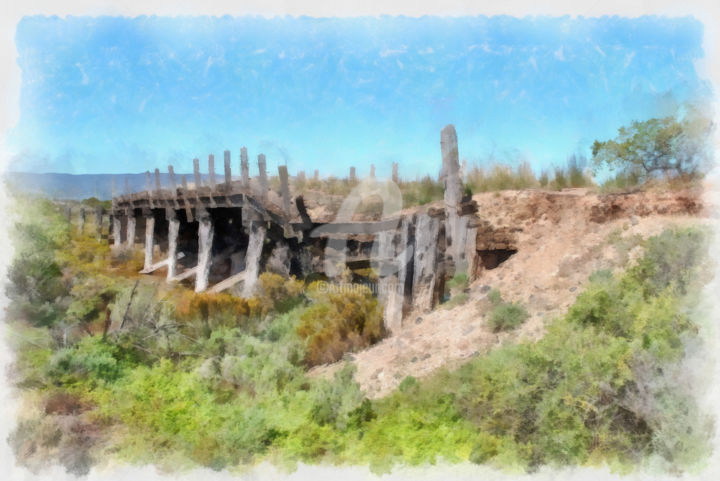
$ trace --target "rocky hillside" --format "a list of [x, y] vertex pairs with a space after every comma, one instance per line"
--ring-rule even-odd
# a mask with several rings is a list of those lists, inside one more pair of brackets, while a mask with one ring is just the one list
[[[533, 190], [492, 192], [474, 195], [482, 225], [478, 233], [478, 248], [501, 255], [487, 256], [475, 266], [473, 278], [465, 292], [430, 312], [414, 312], [405, 319], [402, 331], [366, 350], [346, 357], [358, 366], [356, 378], [369, 397], [379, 397], [389, 392], [407, 376], [422, 377], [443, 366], [456, 364], [504, 343], [541, 337], [547, 324], [553, 317], [563, 314], [581, 290], [591, 273], [600, 269], [622, 270], [639, 256], [643, 240], [670, 226], [707, 223], [700, 190], [687, 190], [598, 195], [583, 189], [570, 189], [562, 192], [553, 192]], [[498, 289], [505, 300], [522, 303], [530, 316], [517, 330], [495, 333], [488, 325], [489, 302], [486, 295], [493, 289]], [[326, 376], [336, 371], [341, 363], [316, 367], [312, 375]]]

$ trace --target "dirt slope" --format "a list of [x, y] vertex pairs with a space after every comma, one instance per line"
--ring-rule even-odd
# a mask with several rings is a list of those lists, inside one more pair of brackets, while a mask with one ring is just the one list
[[[531, 191], [507, 191], [474, 195], [479, 207], [478, 216], [496, 229], [512, 231], [518, 252], [494, 269], [482, 270], [467, 292], [469, 298], [465, 303], [449, 309], [442, 305], [431, 312], [413, 312], [405, 321], [402, 331], [367, 349], [346, 357], [357, 366], [356, 379], [371, 398], [387, 394], [407, 376], [422, 377], [444, 365], [453, 365], [507, 342], [541, 338], [548, 322], [555, 316], [563, 314], [581, 290], [589, 275], [597, 269], [622, 270], [642, 253], [637, 240], [657, 234], [670, 225], [686, 225], [709, 222], [703, 211], [700, 191], [649, 192], [620, 195], [596, 195], [581, 189], [574, 189], [561, 192]], [[528, 321], [515, 331], [497, 334], [490, 331], [486, 322], [488, 303], [486, 296], [491, 287], [499, 289], [505, 300], [522, 302], [530, 314]], [[340, 363], [313, 368], [312, 375], [331, 376]]]

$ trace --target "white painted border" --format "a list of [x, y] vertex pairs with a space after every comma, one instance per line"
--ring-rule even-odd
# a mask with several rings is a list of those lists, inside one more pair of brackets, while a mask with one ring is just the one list
[[[720, 8], [711, 0], [670, 0], [635, 2], [616, 0], [608, 0], [580, 3], [576, 0], [556, 0], [551, 3], [533, 1], [503, 0], [500, 5], [490, 5], [479, 2], [452, 0], [406, 0], [400, 1], [366, 0], [347, 2], [324, 0], [297, 2], [277, 0], [226, 1], [208, 0], [195, 4], [186, 0], [128, 0], [116, 3], [81, 0], [58, 2], [50, 0], [5, 0], [0, 16], [0, 96], [0, 171], [5, 170], [10, 153], [6, 150], [5, 133], [16, 124], [19, 116], [20, 71], [17, 65], [14, 39], [16, 23], [25, 15], [111, 15], [134, 16], [144, 14], [171, 15], [260, 15], [269, 17], [279, 15], [338, 16], [379, 15], [446, 15], [450, 16], [507, 14], [516, 16], [535, 15], [579, 15], [588, 16], [617, 15], [633, 17], [648, 14], [676, 16], [692, 15], [704, 23], [705, 31], [704, 42], [705, 58], [696, 65], [699, 76], [711, 81], [716, 90], [720, 84], [720, 65], [718, 27], [720, 23]], [[315, 481], [342, 479], [348, 481], [367, 479], [398, 480], [425, 479], [492, 480], [496, 479], [561, 480], [597, 481], [611, 479], [638, 480], [681, 479], [720, 480], [720, 447], [716, 439], [716, 452], [705, 472], [676, 477], [660, 477], [649, 474], [636, 474], [626, 477], [611, 474], [607, 469], [568, 469], [560, 471], [546, 469], [535, 475], [507, 476], [487, 468], [471, 465], [442, 465], [425, 468], [397, 469], [392, 474], [377, 478], [365, 468], [353, 467], [333, 468], [301, 465], [297, 471], [289, 475], [281, 475], [271, 466], [263, 464], [242, 479], [311, 479]], [[2, 346], [0, 352], [0, 403], [4, 407], [0, 417], [0, 479], [17, 480], [41, 479], [54, 480], [75, 479], [57, 465], [36, 476], [15, 464], [14, 457], [5, 441], [14, 421], [17, 405], [3, 375], [10, 360], [9, 348]], [[91, 472], [89, 479], [126, 480], [168, 479], [151, 468], [133, 468], [123, 467], [111, 472]], [[0, 227], [0, 309], [4, 311], [7, 304], [5, 293], [5, 272], [13, 253], [6, 230]], [[717, 363], [713, 363], [706, 376], [709, 393], [702, 401], [720, 415], [720, 373]], [[720, 207], [720, 169], [717, 165], [710, 177], [713, 187], [707, 194], [707, 201], [717, 213]], [[176, 478], [189, 480], [212, 479], [241, 479], [225, 472], [219, 473], [204, 469], [199, 469]], [[713, 317], [720, 322], [719, 279], [718, 275], [708, 287], [706, 299], [712, 306]], [[707, 334], [710, 351], [720, 352], [720, 329], [713, 329]], [[0, 184], [0, 216], [6, 226], [8, 201], [4, 186]], [[714, 143], [716, 152], [720, 153], [720, 134], [716, 133]], [[720, 125], [717, 113], [720, 109], [716, 93], [715, 109], [716, 125]], [[720, 236], [716, 235], [714, 252], [720, 252]]]

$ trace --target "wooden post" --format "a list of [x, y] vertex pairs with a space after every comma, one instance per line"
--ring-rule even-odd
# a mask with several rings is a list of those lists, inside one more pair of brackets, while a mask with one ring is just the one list
[[400, 182], [399, 181], [398, 168], [398, 163], [394, 162], [392, 164], [392, 181], [396, 183]]
[[177, 275], [177, 245], [180, 223], [174, 209], [166, 209], [166, 217], [168, 220], [168, 256], [167, 263], [168, 261], [167, 280], [170, 280]]
[[144, 270], [149, 270], [153, 263], [154, 232], [155, 220], [153, 213], [150, 209], [143, 209], [143, 215], [145, 219], [145, 247], [144, 266]]
[[266, 167], [266, 158], [264, 154], [259, 154], [258, 157], [259, 181], [260, 194], [260, 198], [263, 202], [267, 199], [268, 183]]
[[199, 222], [198, 239], [198, 259], [195, 283], [195, 292], [203, 292], [207, 289], [209, 280], [209, 275], [212, 262], [212, 249], [214, 234], [214, 227], [213, 222], [208, 212], [204, 210], [198, 213]]
[[133, 211], [131, 209], [127, 215], [126, 240], [126, 244], [128, 248], [133, 248], [135, 241], [136, 223], [136, 219]]
[[444, 186], [444, 199], [446, 215], [446, 242], [447, 256], [450, 261], [449, 275], [464, 271], [466, 266], [460, 266], [463, 250], [459, 211], [462, 195], [462, 182], [460, 176], [460, 170], [457, 137], [454, 126], [450, 123], [441, 132], [441, 141], [442, 163], [441, 179]]
[[350, 168], [349, 179], [351, 183], [355, 182], [356, 178], [356, 170], [354, 166], [351, 166]]
[[441, 219], [425, 214], [419, 214], [416, 221], [415, 238], [415, 246], [413, 268], [412, 301], [414, 305], [423, 310], [430, 310], [439, 302], [444, 286], [444, 261], [441, 243], [444, 239], [444, 226]]
[[280, 181], [281, 187], [282, 206], [285, 216], [289, 218], [290, 214], [290, 197], [287, 166], [282, 165], [278, 167], [278, 173]]
[[121, 232], [121, 221], [120, 217], [116, 214], [114, 214], [112, 220], [113, 248], [118, 249], [122, 245]]
[[185, 209], [186, 214], [187, 222], [193, 222], [194, 220], [192, 209], [189, 202], [188, 189], [187, 179], [185, 175], [182, 175], [181, 179], [182, 183], [183, 193], [183, 197]]
[[177, 195], [177, 191], [176, 193], [177, 187], [176, 180], [173, 166], [172, 165], [168, 165], [168, 173], [169, 175], [170, 187], [173, 192], [173, 196], [176, 197]]
[[242, 186], [247, 189], [249, 186], [249, 165], [247, 151], [247, 147], [242, 147], [240, 152], [241, 166]]
[[259, 274], [261, 256], [266, 234], [266, 229], [264, 223], [260, 222], [250, 222], [248, 246], [246, 252], [245, 273], [243, 291], [243, 297], [250, 297], [254, 294], [255, 288]]
[[202, 183], [200, 175], [199, 166], [199, 159], [195, 158], [194, 157], [193, 162], [194, 179], [195, 185], [195, 189], [197, 190], [201, 187]]
[[224, 150], [224, 167], [225, 185], [229, 192], [231, 185], [231, 154], [229, 150]]
[[154, 174], [155, 180], [155, 191], [157, 195], [158, 196], [159, 196], [162, 189], [161, 188], [161, 183], [159, 169], [155, 168]]
[[177, 199], [178, 198], [177, 191], [177, 185], [175, 177], [174, 169], [172, 165], [168, 165], [168, 171], [171, 191], [175, 208], [178, 208], [179, 206]]
[[211, 191], [214, 191], [216, 186], [215, 176], [214, 165], [214, 155], [210, 154], [208, 158], [209, 180]]
[[146, 171], [146, 190], [148, 193], [148, 194], [152, 193], [152, 184], [150, 171]]

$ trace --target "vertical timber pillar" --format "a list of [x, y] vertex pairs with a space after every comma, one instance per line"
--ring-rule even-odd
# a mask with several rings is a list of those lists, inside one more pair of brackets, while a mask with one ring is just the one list
[[242, 187], [246, 189], [249, 188], [249, 167], [248, 156], [246, 147], [242, 147], [240, 152], [241, 168]]
[[454, 126], [450, 123], [441, 132], [442, 172], [442, 180], [444, 188], [444, 199], [446, 215], [445, 229], [446, 237], [447, 258], [451, 260], [450, 264], [449, 275], [465, 271], [467, 266], [462, 265], [461, 260], [464, 256], [463, 238], [461, 239], [461, 229], [459, 211], [462, 198], [462, 182], [460, 176], [460, 170], [457, 137]]
[[278, 173], [280, 182], [281, 192], [281, 196], [283, 212], [285, 216], [289, 218], [290, 212], [290, 197], [289, 186], [288, 171], [286, 166], [282, 165], [278, 167]]
[[225, 188], [229, 191], [231, 187], [232, 176], [231, 169], [231, 154], [229, 150], [224, 150], [224, 178]]
[[158, 197], [162, 189], [160, 177], [160, 173], [158, 168], [155, 168], [154, 172], [155, 186], [155, 192]]
[[214, 191], [216, 186], [215, 172], [214, 167], [214, 155], [210, 154], [208, 158], [209, 181], [211, 191]]
[[198, 232], [198, 259], [195, 283], [195, 292], [203, 292], [208, 288], [209, 276], [212, 260], [212, 248], [214, 236], [214, 227], [212, 219], [207, 210], [203, 209], [197, 212], [199, 225]]
[[151, 210], [149, 209], [143, 209], [143, 215], [145, 222], [145, 232], [144, 265], [144, 270], [148, 270], [152, 265], [153, 261], [154, 233], [155, 219]]
[[354, 183], [356, 179], [356, 170], [354, 166], [352, 166], [350, 167], [349, 176], [349, 181], [352, 183]]
[[112, 216], [112, 225], [113, 243], [113, 247], [117, 249], [121, 247], [122, 242], [121, 235], [121, 220], [117, 213]]
[[266, 228], [263, 222], [255, 221], [250, 223], [249, 230], [249, 240], [246, 253], [245, 274], [243, 289], [243, 297], [250, 297], [253, 295], [259, 274], [261, 257], [266, 235]]
[[394, 162], [392, 164], [392, 181], [396, 183], [400, 182], [399, 181], [398, 167], [398, 163]]
[[169, 281], [177, 275], [177, 256], [178, 238], [180, 223], [174, 209], [166, 209], [166, 217], [168, 221], [168, 254], [167, 261], [168, 263], [167, 278]]
[[439, 301], [444, 289], [445, 276], [444, 261], [444, 233], [445, 227], [442, 219], [425, 213], [417, 216], [415, 235], [415, 249], [413, 263], [413, 272], [412, 295], [413, 304], [422, 310], [427, 311], [432, 309]]
[[201, 187], [202, 183], [200, 175], [199, 166], [199, 159], [195, 158], [193, 160], [193, 171], [194, 175], [195, 189], [196, 191]]
[[260, 196], [261, 202], [265, 202], [267, 198], [268, 185], [268, 181], [266, 167], [266, 158], [264, 154], [259, 154], [258, 158], [259, 180]]
[[136, 218], [133, 210], [129, 209], [127, 214], [126, 243], [127, 248], [133, 248], [135, 243], [136, 222]]

